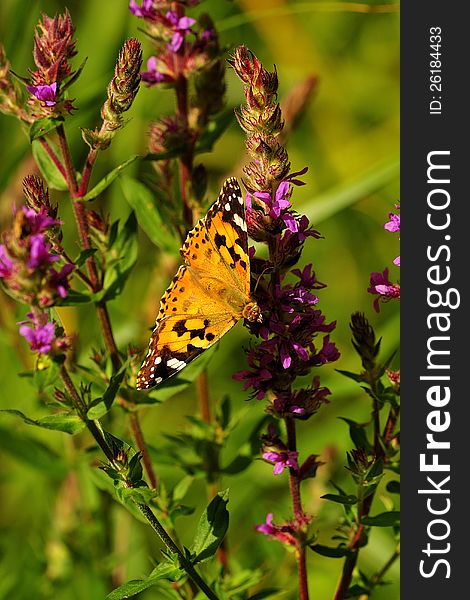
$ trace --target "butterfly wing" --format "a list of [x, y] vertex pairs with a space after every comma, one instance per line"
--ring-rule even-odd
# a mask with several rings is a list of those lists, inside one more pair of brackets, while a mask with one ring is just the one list
[[181, 252], [187, 264], [204, 274], [227, 279], [249, 300], [250, 294], [250, 266], [248, 254], [248, 246], [247, 229], [245, 219], [245, 207], [241, 191], [236, 178], [232, 177], [225, 181], [221, 190], [217, 201], [212, 205], [204, 219], [199, 221], [195, 227], [188, 235]]
[[186, 264], [181, 267], [162, 298], [154, 330], [149, 345], [149, 350], [137, 377], [136, 388], [142, 390], [158, 385], [182, 369], [205, 350], [217, 342], [240, 319], [243, 306], [249, 301], [250, 281], [247, 234], [245, 220], [245, 210], [241, 191], [235, 178], [230, 178], [225, 182], [217, 200], [209, 210], [205, 218], [199, 222], [188, 235], [181, 250]]
[[137, 377], [136, 388], [142, 390], [158, 385], [182, 369], [205, 350], [217, 342], [240, 319], [226, 310], [225, 306], [207, 294], [201, 286], [194, 274], [187, 266], [182, 266], [162, 298], [154, 330], [149, 345], [149, 350]]

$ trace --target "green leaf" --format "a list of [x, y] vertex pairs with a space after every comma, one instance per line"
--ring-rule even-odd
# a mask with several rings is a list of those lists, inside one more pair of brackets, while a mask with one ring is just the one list
[[134, 212], [131, 212], [124, 226], [120, 229], [114, 242], [108, 252], [107, 259], [107, 267], [104, 279], [103, 288], [97, 295], [97, 300], [110, 301], [120, 294], [129, 275], [137, 260], [138, 251], [137, 232], [137, 223]]
[[335, 369], [336, 371], [344, 376], [349, 378], [357, 382], [363, 382], [363, 380], [364, 380], [362, 375], [351, 372], [345, 370]]
[[316, 544], [308, 546], [316, 553], [326, 557], [333, 558], [342, 558], [348, 555], [350, 552], [346, 546], [331, 547], [319, 544]]
[[373, 447], [368, 440], [366, 431], [363, 425], [354, 421], [343, 417], [338, 417], [349, 425], [349, 434], [352, 441], [357, 449], [364, 449], [368, 451], [372, 451]]
[[102, 397], [96, 399], [91, 402], [87, 412], [87, 417], [92, 420], [100, 419], [103, 416], [109, 411], [119, 390], [121, 384], [125, 376], [128, 364], [127, 360], [126, 363], [112, 376], [109, 384]]
[[[34, 140], [32, 143], [32, 153], [38, 167], [49, 188], [63, 191], [68, 189], [67, 184], [63, 176], [38, 140]], [[48, 139], [48, 144], [58, 157], [61, 155], [58, 146]]]
[[116, 167], [111, 171], [91, 190], [84, 196], [77, 200], [84, 201], [89, 201], [94, 199], [109, 187], [109, 186], [119, 175], [125, 168], [136, 160], [140, 155], [133, 155], [125, 161]]
[[228, 108], [222, 112], [209, 122], [204, 132], [200, 136], [196, 144], [195, 153], [197, 154], [211, 151], [215, 143], [222, 135], [229, 126], [230, 124], [235, 122], [234, 109], [232, 108]]
[[227, 510], [228, 496], [228, 489], [216, 495], [203, 513], [198, 524], [194, 541], [190, 551], [194, 557], [193, 563], [195, 564], [209, 558], [214, 555], [221, 543], [226, 533], [229, 522], [229, 514]]
[[177, 483], [173, 489], [172, 496], [173, 496], [173, 500], [177, 502], [182, 500], [186, 494], [190, 487], [194, 481], [194, 477], [190, 476], [186, 476]]
[[78, 79], [82, 72], [89, 57], [85, 57], [85, 58], [82, 62], [79, 67], [66, 81], [62, 83], [61, 88], [62, 93], [64, 91], [70, 86]]
[[330, 494], [326, 494], [320, 497], [323, 499], [326, 499], [331, 501], [337, 503], [345, 505], [351, 505], [356, 504], [358, 500], [356, 496], [352, 495]]
[[81, 251], [77, 258], [74, 261], [77, 267], [79, 267], [83, 266], [87, 259], [94, 255], [97, 251], [97, 248], [89, 248]]
[[32, 124], [29, 132], [30, 142], [32, 142], [38, 138], [43, 137], [52, 131], [54, 131], [60, 124], [64, 122], [64, 117], [45, 117], [40, 119], [39, 119]]
[[73, 435], [81, 431], [85, 427], [85, 423], [74, 413], [58, 413], [53, 415], [49, 415], [37, 420], [31, 419], [18, 410], [10, 409], [6, 409], [4, 410], [0, 410], [0, 413], [9, 414], [18, 418], [30, 425], [32, 425], [47, 429], [61, 431]]
[[398, 525], [400, 522], [400, 511], [389, 511], [374, 516], [364, 517], [362, 519], [362, 523], [365, 525], [371, 526], [386, 527]]
[[162, 579], [168, 579], [172, 581], [178, 580], [181, 576], [181, 570], [176, 567], [175, 565], [166, 563], [161, 563], [154, 569], [146, 579], [138, 580], [132, 580], [120, 586], [107, 595], [105, 600], [120, 600], [131, 597], [155, 585]]
[[150, 189], [140, 182], [128, 176], [121, 178], [121, 184], [124, 196], [129, 204], [136, 214], [137, 220], [140, 226], [155, 245], [163, 250], [172, 254], [177, 254], [180, 244], [173, 232], [163, 221], [157, 206], [157, 199]]
[[91, 295], [74, 290], [69, 290], [68, 294], [65, 298], [61, 298], [57, 303], [58, 306], [76, 306], [91, 302], [93, 299]]
[[390, 182], [398, 178], [400, 164], [398, 159], [393, 159], [375, 166], [370, 170], [353, 180], [315, 197], [315, 199], [303, 204], [300, 208], [316, 225], [346, 208], [354, 204], [374, 192], [380, 189]]

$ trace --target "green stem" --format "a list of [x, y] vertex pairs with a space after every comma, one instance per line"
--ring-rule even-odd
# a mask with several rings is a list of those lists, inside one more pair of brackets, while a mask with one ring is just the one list
[[197, 572], [194, 567], [189, 561], [167, 533], [154, 514], [150, 507], [144, 504], [137, 503], [137, 506], [169, 551], [175, 553], [178, 557], [181, 567], [183, 568], [190, 578], [209, 599], [214, 600], [218, 600], [217, 596]]

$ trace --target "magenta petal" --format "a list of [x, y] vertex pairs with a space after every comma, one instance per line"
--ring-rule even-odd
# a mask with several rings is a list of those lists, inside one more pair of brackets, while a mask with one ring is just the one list
[[185, 16], [181, 18], [180, 18], [178, 22], [178, 28], [181, 30], [186, 30], [196, 23], [196, 20], [192, 18]]
[[279, 462], [275, 464], [274, 467], [273, 471], [274, 475], [278, 475], [282, 473], [286, 465], [285, 462]]

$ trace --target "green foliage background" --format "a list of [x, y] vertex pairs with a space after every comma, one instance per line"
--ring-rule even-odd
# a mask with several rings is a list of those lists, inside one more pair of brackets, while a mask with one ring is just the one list
[[[345, 481], [344, 456], [350, 445], [346, 426], [337, 416], [366, 421], [370, 404], [357, 385], [336, 373], [334, 369], [359, 370], [358, 360], [352, 351], [348, 323], [351, 311], [364, 310], [383, 339], [383, 356], [399, 347], [398, 303], [385, 304], [376, 316], [367, 290], [370, 271], [382, 271], [398, 253], [397, 238], [382, 229], [388, 212], [399, 199], [398, 178], [399, 121], [399, 17], [394, 4], [384, 14], [358, 13], [356, 4], [278, 0], [208, 0], [194, 10], [210, 12], [228, 49], [244, 42], [270, 68], [275, 63], [279, 74], [281, 99], [310, 74], [319, 78], [313, 99], [287, 144], [294, 171], [308, 165], [307, 185], [294, 191], [294, 206], [318, 227], [326, 239], [307, 242], [302, 263], [313, 262], [316, 273], [329, 286], [320, 292], [320, 305], [328, 318], [339, 323], [333, 336], [342, 354], [340, 362], [321, 370], [322, 383], [332, 390], [331, 403], [299, 428], [300, 451], [328, 456], [328, 465], [303, 487], [305, 509], [315, 515], [321, 543], [329, 542], [341, 510], [318, 498], [329, 490], [327, 480]], [[81, 449], [90, 444], [86, 432], [78, 439], [20, 424], [8, 416], [0, 416], [0, 555], [0, 599], [102, 599], [109, 591], [111, 571], [124, 581], [146, 575], [159, 554], [153, 534], [97, 487]], [[32, 67], [32, 34], [41, 12], [53, 15], [67, 6], [75, 23], [79, 54], [74, 65], [89, 56], [83, 75], [71, 90], [79, 110], [65, 124], [77, 165], [86, 155], [79, 128], [95, 126], [119, 49], [127, 36], [142, 39], [147, 58], [151, 49], [127, 8], [127, 0], [2, 0], [0, 7], [0, 35], [14, 70], [23, 75]], [[270, 576], [266, 583], [288, 590], [278, 598], [294, 598], [295, 561], [287, 559], [283, 547], [252, 530], [271, 510], [280, 520], [290, 515], [287, 476], [274, 477], [270, 466], [256, 460], [246, 472], [226, 479], [222, 487], [230, 487], [230, 525], [228, 541], [230, 552], [244, 568], [259, 566]], [[163, 291], [177, 264], [173, 257], [164, 257], [141, 231], [138, 263], [121, 297], [109, 305], [120, 349], [130, 343], [144, 346]], [[23, 306], [12, 315], [3, 296], [0, 300], [0, 408], [15, 408], [35, 417], [48, 413], [43, 401], [19, 373], [32, 364], [24, 341], [18, 339], [16, 322], [25, 317]], [[226, 450], [227, 462], [235, 455], [240, 437], [263, 415], [263, 403], [249, 401], [231, 375], [245, 364], [241, 347], [249, 341], [241, 324], [220, 342], [208, 368], [212, 399], [228, 394], [242, 422]], [[132, 154], [145, 154], [148, 122], [173, 110], [171, 92], [142, 88], [129, 114], [130, 122], [98, 161], [94, 182]], [[0, 229], [9, 224], [12, 204], [21, 201], [21, 179], [35, 169], [27, 139], [14, 120], [0, 115]], [[196, 413], [195, 390], [190, 390], [142, 413], [143, 430], [153, 449], [159, 475], [170, 487], [183, 476], [174, 466], [159, 464], [158, 448], [164, 432], [175, 433], [186, 426], [185, 416]], [[242, 133], [234, 120], [211, 154], [199, 156], [209, 170], [213, 199], [224, 176], [235, 173], [245, 159]], [[79, 360], [86, 365], [91, 348], [101, 343], [92, 309], [61, 309], [67, 332], [79, 332]], [[331, 599], [342, 561], [309, 555], [312, 599]], [[369, 573], [381, 567], [393, 551], [394, 543], [388, 528], [375, 528], [361, 559], [361, 567]], [[179, 520], [180, 538], [189, 544], [197, 517], [206, 501], [203, 482], [194, 483], [184, 502], [197, 507], [195, 515]], [[118, 179], [95, 204], [124, 219], [130, 211]], [[396, 567], [387, 577], [393, 583], [376, 591], [377, 600], [394, 600], [399, 598]], [[232, 108], [242, 102], [242, 87], [229, 69], [227, 103]], [[75, 226], [65, 195], [52, 194], [69, 231]], [[111, 429], [128, 436], [123, 415], [115, 408]], [[135, 162], [126, 172], [139, 177], [143, 167]], [[158, 591], [148, 590], [141, 598], [158, 598]], [[392, 266], [392, 279], [399, 279], [398, 269]], [[378, 498], [376, 512], [385, 511]], [[70, 253], [78, 253], [72, 242]]]

